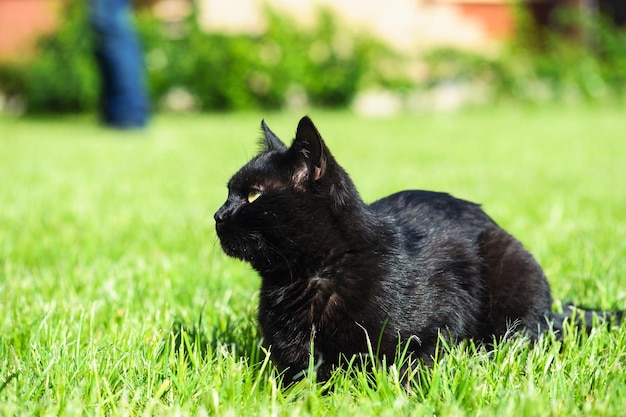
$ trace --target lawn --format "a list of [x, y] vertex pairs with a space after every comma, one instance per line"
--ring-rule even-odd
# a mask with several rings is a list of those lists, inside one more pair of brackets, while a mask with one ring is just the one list
[[[587, 336], [571, 330], [561, 342], [548, 336], [535, 345], [519, 339], [499, 344], [489, 351], [468, 345], [445, 348], [433, 368], [423, 369], [407, 388], [400, 383], [394, 367], [377, 369], [370, 376], [357, 372], [338, 372], [327, 387], [307, 379], [288, 389], [279, 388], [279, 377], [261, 348], [255, 317], [259, 279], [247, 265], [223, 256], [214, 232], [213, 214], [226, 198], [226, 180], [257, 151], [261, 117], [285, 142], [292, 139], [299, 113], [158, 116], [145, 132], [114, 132], [99, 128], [89, 116], [37, 119], [0, 118], [0, 415], [267, 415], [360, 416], [365, 415], [622, 416], [626, 407], [626, 325], [613, 330], [600, 329]], [[605, 309], [626, 308], [626, 121], [624, 109], [593, 107], [504, 108], [449, 114], [403, 115], [387, 119], [364, 119], [346, 112], [313, 111], [309, 112], [338, 161], [347, 169], [367, 202], [407, 187], [439, 190], [480, 203], [499, 224], [521, 239], [544, 267], [556, 298]]]

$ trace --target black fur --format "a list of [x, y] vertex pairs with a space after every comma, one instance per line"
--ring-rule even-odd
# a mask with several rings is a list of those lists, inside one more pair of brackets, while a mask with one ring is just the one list
[[[562, 314], [552, 314], [550, 289], [541, 268], [521, 243], [501, 228], [475, 204], [445, 194], [425, 191], [406, 191], [391, 195], [370, 205], [363, 202], [349, 176], [335, 160], [310, 119], [305, 116], [299, 123], [293, 144], [288, 149], [264, 123], [265, 149], [236, 173], [228, 183], [228, 199], [215, 215], [217, 233], [226, 254], [249, 262], [262, 278], [258, 316], [266, 344], [271, 347], [272, 358], [289, 380], [308, 367], [313, 342], [320, 380], [328, 378], [341, 358], [367, 353], [369, 342], [379, 356], [395, 357], [399, 344], [408, 344], [411, 355], [427, 363], [431, 362], [440, 335], [452, 341], [471, 339], [488, 342], [514, 331], [522, 331], [534, 338], [556, 321], [556, 329], [575, 313], [568, 309]], [[248, 202], [250, 191], [261, 194], [256, 200]], [[591, 313], [577, 315], [590, 321]]]

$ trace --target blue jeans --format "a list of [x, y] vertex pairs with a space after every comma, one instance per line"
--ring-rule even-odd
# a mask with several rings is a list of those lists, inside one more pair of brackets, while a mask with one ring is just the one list
[[133, 30], [129, 8], [129, 0], [90, 0], [90, 21], [95, 37], [95, 54], [101, 77], [101, 114], [102, 120], [105, 124], [122, 128], [132, 128], [143, 127], [147, 122], [149, 109], [144, 82], [144, 69], [142, 51]]

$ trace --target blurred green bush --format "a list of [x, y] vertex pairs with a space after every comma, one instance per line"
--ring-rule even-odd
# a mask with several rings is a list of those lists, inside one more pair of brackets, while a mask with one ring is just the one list
[[428, 70], [424, 85], [425, 89], [434, 89], [445, 83], [471, 83], [485, 85], [491, 101], [511, 99], [516, 101], [539, 102], [549, 101], [558, 102], [622, 102], [626, 94], [626, 30], [616, 26], [599, 14], [592, 17], [567, 9], [558, 9], [552, 16], [549, 26], [538, 26], [522, 7], [517, 12], [517, 31], [515, 37], [495, 56], [447, 48], [430, 51], [422, 57]]
[[[256, 108], [279, 108], [286, 105], [343, 106], [348, 104], [360, 88], [369, 83], [392, 85], [397, 82], [378, 70], [378, 64], [393, 54], [390, 50], [371, 38], [351, 34], [341, 28], [331, 13], [320, 11], [315, 28], [306, 29], [268, 9], [266, 32], [257, 36], [208, 33], [198, 27], [196, 10], [185, 20], [172, 23], [161, 22], [148, 12], [137, 12], [137, 28], [143, 42], [150, 94], [154, 103], [181, 110], [236, 110]], [[91, 49], [92, 39], [89, 29], [85, 1], [70, 0], [63, 14], [62, 24], [56, 33], [42, 38], [38, 44], [36, 57], [31, 61], [0, 64], [0, 89], [5, 95], [22, 97], [28, 113], [90, 111], [96, 109], [98, 97], [98, 75]]]
[[[559, 101], [577, 100], [600, 101], [622, 100], [626, 94], [626, 30], [615, 25], [607, 18], [601, 14], [587, 15], [575, 10], [565, 8], [557, 10], [551, 17], [551, 24], [547, 30], [539, 28], [520, 11], [520, 28], [509, 52], [512, 84], [511, 96], [533, 99], [533, 88], [528, 88], [529, 82], [540, 87], [549, 98]], [[536, 34], [542, 34], [539, 39]]]
[[[167, 23], [160, 21], [148, 12], [138, 12], [136, 22], [144, 46], [148, 86], [152, 100], [157, 108], [180, 110], [217, 111], [305, 106], [340, 107], [350, 104], [357, 93], [369, 88], [391, 90], [407, 104], [417, 96], [422, 108], [432, 108], [436, 91], [465, 91], [465, 102], [487, 104], [505, 100], [540, 102], [589, 101], [593, 102], [622, 101], [626, 93], [626, 32], [599, 17], [585, 20], [580, 13], [561, 13], [554, 15], [551, 25], [538, 27], [520, 7], [517, 36], [494, 56], [444, 47], [411, 56], [401, 56], [373, 38], [348, 31], [327, 11], [319, 11], [315, 27], [303, 28], [289, 18], [266, 9], [266, 31], [256, 36], [207, 33], [198, 26], [196, 9], [185, 20]], [[86, 17], [86, 6], [83, 0], [68, 0], [59, 31], [40, 39], [34, 59], [26, 62], [0, 63], [0, 93], [23, 102], [27, 113], [93, 111], [97, 107], [99, 78], [92, 54], [92, 38]]]
[[368, 78], [385, 78], [371, 73], [377, 69], [376, 60], [392, 53], [373, 39], [344, 33], [330, 13], [320, 12], [317, 26], [309, 30], [300, 28], [288, 19], [267, 9], [267, 29], [261, 36], [229, 35], [203, 32], [198, 26], [194, 15], [168, 31], [176, 33], [164, 36], [162, 28], [149, 17], [139, 20], [139, 26], [144, 40], [151, 89], [154, 97], [165, 97], [173, 91], [186, 91], [200, 110], [235, 110], [253, 108], [280, 108], [290, 101], [299, 100], [318, 106], [346, 106]]
[[42, 37], [37, 44], [36, 58], [25, 62], [5, 62], [0, 65], [0, 92], [10, 97], [18, 97], [25, 102], [27, 112], [33, 113], [50, 112], [76, 112], [95, 108], [98, 98], [98, 75], [95, 69], [91, 53], [91, 37], [89, 25], [85, 17], [85, 7], [78, 1], [70, 1], [64, 11], [62, 22], [57, 32], [52, 35]]

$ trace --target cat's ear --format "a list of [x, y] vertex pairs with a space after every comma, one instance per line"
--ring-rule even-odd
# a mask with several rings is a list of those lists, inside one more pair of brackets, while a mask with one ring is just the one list
[[296, 136], [291, 146], [290, 151], [300, 163], [300, 167], [296, 175], [300, 181], [305, 178], [316, 181], [324, 175], [326, 168], [326, 163], [325, 146], [320, 134], [309, 117], [305, 116], [299, 122], [296, 132]]
[[271, 131], [267, 125], [264, 120], [261, 121], [261, 127], [263, 131], [265, 142], [265, 149], [268, 151], [278, 150], [279, 151], [283, 151], [287, 150], [287, 146]]

